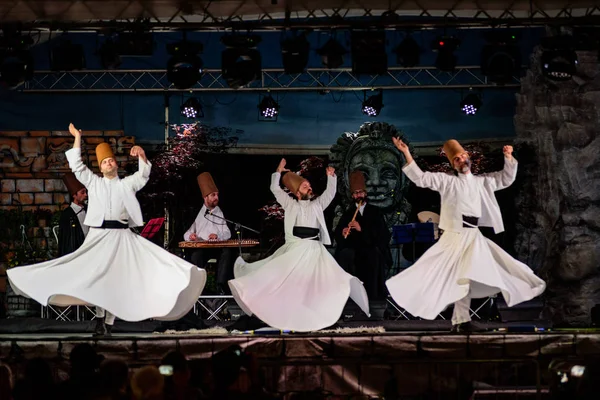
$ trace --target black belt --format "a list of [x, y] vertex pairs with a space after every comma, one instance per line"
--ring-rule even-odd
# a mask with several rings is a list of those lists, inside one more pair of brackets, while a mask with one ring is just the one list
[[295, 226], [293, 229], [293, 235], [302, 239], [309, 238], [310, 238], [314, 240], [319, 240], [319, 238], [320, 230], [316, 228], [304, 227], [299, 226]]
[[105, 220], [101, 226], [100, 228], [103, 229], [128, 229], [129, 227], [127, 223], [122, 223], [119, 221], [109, 220]]
[[463, 215], [462, 217], [463, 219], [463, 227], [470, 228], [474, 228], [478, 226], [478, 217], [468, 216]]

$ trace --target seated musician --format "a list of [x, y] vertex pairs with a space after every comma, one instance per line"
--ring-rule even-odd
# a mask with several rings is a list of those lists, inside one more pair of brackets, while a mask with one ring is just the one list
[[383, 216], [378, 207], [368, 204], [365, 179], [362, 171], [353, 171], [349, 178], [352, 197], [356, 203], [351, 205], [343, 214], [335, 231], [335, 238], [337, 245], [335, 255], [337, 262], [350, 274], [355, 276], [362, 281], [370, 300], [383, 300], [387, 295], [385, 284], [385, 272], [393, 263], [389, 245], [391, 235]]
[[[197, 180], [204, 200], [204, 204], [192, 225], [184, 234], [184, 241], [222, 241], [231, 239], [231, 233], [226, 222], [222, 219], [214, 216], [223, 217], [223, 211], [218, 207], [219, 199], [219, 192], [210, 173], [204, 172], [198, 176]], [[192, 251], [191, 262], [201, 268], [205, 268], [205, 264], [211, 259], [217, 259], [217, 266], [216, 277], [218, 292], [222, 294], [230, 293], [227, 281], [233, 278], [233, 249], [227, 248], [211, 247], [213, 248], [200, 248]]]

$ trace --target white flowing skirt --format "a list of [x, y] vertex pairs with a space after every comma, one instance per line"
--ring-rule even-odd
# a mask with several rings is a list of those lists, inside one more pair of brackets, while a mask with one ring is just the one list
[[527, 265], [516, 260], [489, 239], [485, 238], [477, 228], [466, 228], [460, 232], [445, 231], [439, 242], [426, 251], [420, 259], [410, 267], [387, 281], [386, 285], [394, 301], [412, 315], [426, 319], [434, 319], [451, 304], [467, 296], [471, 298], [483, 298], [501, 292], [508, 306], [512, 306], [531, 299], [541, 294], [545, 289], [545, 282], [535, 275]]
[[247, 315], [255, 315], [269, 325], [278, 329], [302, 332], [314, 331], [328, 327], [338, 322], [349, 296], [369, 316], [369, 304], [367, 294], [361, 281], [344, 271], [323, 245], [319, 241], [306, 239], [286, 243], [267, 259], [247, 264], [241, 257], [236, 260], [234, 271], [235, 279], [229, 281], [229, 285], [237, 303]]
[[174, 255], [127, 229], [105, 229], [91, 228], [82, 246], [74, 252], [57, 259], [37, 264], [9, 269], [8, 276], [12, 287], [16, 293], [33, 299], [43, 305], [51, 304], [60, 306], [77, 305], [93, 305], [101, 307], [123, 320], [130, 321], [138, 321], [152, 318], [162, 320], [176, 320], [185, 315], [194, 305], [202, 291], [206, 282], [206, 271]]

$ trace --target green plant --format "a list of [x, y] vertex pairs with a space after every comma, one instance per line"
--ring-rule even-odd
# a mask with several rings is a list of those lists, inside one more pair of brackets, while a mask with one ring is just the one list
[[49, 254], [47, 250], [30, 246], [26, 244], [16, 246], [16, 248], [6, 251], [7, 268], [10, 268], [42, 262], [51, 259], [51, 255]]

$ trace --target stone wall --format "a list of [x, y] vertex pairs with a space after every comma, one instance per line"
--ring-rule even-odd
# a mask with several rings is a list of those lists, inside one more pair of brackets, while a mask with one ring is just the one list
[[[72, 147], [73, 137], [66, 131], [22, 131], [0, 132], [0, 209], [12, 209], [22, 206], [24, 210], [36, 210], [42, 208], [57, 211], [69, 202], [67, 193], [61, 178], [64, 173], [70, 170], [64, 152]], [[83, 131], [83, 157], [86, 164], [96, 171], [98, 166], [94, 151], [96, 145], [102, 142], [107, 142], [111, 144], [121, 167], [129, 161], [128, 152], [135, 142], [134, 137], [125, 137], [123, 131]]]
[[598, 133], [600, 127], [600, 81], [597, 52], [579, 52], [579, 73], [574, 79], [564, 82], [552, 82], [542, 77], [539, 60], [542, 52], [538, 49], [531, 57], [531, 68], [522, 79], [515, 121], [519, 162], [517, 209], [518, 233], [515, 246], [519, 259], [531, 266], [547, 282], [545, 316], [551, 318], [555, 324], [581, 326], [590, 324], [591, 307], [600, 303], [600, 140]]

